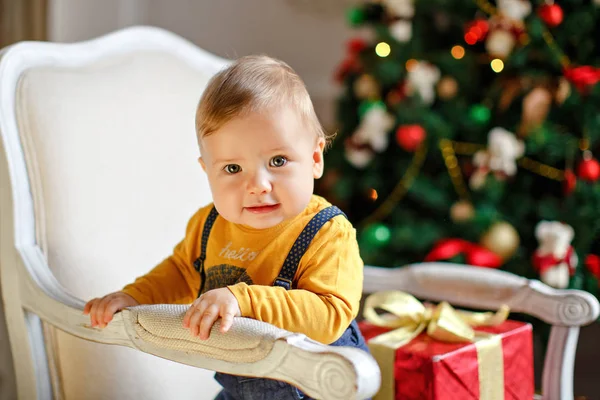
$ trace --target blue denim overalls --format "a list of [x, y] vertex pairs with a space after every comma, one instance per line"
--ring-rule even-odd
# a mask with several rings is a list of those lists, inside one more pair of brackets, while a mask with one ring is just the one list
[[[311, 400], [295, 387], [287, 383], [269, 379], [237, 376], [220, 373], [216, 373], [215, 378], [224, 388], [214, 400]], [[292, 247], [278, 276], [272, 285], [284, 287], [287, 291], [291, 289], [293, 280], [300, 260], [315, 235], [326, 222], [337, 215], [344, 215], [340, 209], [333, 205], [322, 210], [315, 215], [303, 230]], [[202, 284], [198, 295], [202, 294], [205, 278], [204, 263], [209, 234], [218, 214], [215, 208], [213, 207], [203, 228], [200, 257], [194, 263], [195, 268], [201, 275]], [[330, 345], [337, 346], [346, 346], [359, 348], [365, 351], [369, 352], [368, 348], [355, 320], [350, 325], [338, 340]]]

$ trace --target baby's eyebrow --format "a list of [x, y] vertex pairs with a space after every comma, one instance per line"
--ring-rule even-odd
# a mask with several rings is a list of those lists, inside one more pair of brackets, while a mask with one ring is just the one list
[[280, 146], [282, 147], [277, 147], [269, 150], [268, 152], [270, 153], [281, 152], [288, 152], [292, 150], [292, 147], [288, 146]]
[[236, 159], [214, 159], [212, 162], [213, 165], [218, 164], [219, 164], [226, 163], [224, 164], [234, 163], [240, 160]]

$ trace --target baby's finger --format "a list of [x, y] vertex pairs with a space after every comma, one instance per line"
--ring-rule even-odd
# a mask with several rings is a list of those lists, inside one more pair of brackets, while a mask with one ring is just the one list
[[92, 327], [96, 327], [98, 323], [97, 314], [99, 305], [101, 301], [100, 299], [96, 299], [92, 304], [89, 313]]
[[213, 304], [206, 309], [203, 314], [200, 323], [200, 330], [199, 335], [200, 339], [205, 340], [209, 338], [211, 328], [217, 319], [219, 315], [217, 306]]
[[199, 305], [201, 301], [201, 298], [198, 298], [192, 303], [186, 312], [183, 319], [183, 327], [185, 328], [189, 328], [190, 324], [190, 319], [192, 315]]
[[189, 320], [189, 327], [190, 331], [193, 336], [198, 336], [199, 332], [200, 321], [202, 317], [202, 313], [199, 308], [194, 308], [192, 312], [191, 316]]
[[103, 322], [107, 324], [112, 320], [115, 313], [123, 308], [122, 305], [123, 304], [121, 299], [119, 298], [114, 298], [109, 301], [108, 302], [105, 309], [103, 318]]
[[107, 314], [106, 309], [106, 308], [110, 301], [111, 297], [104, 297], [100, 302], [97, 313], [97, 321], [100, 327], [103, 328], [106, 326], [105, 319]]
[[228, 331], [230, 328], [233, 322], [234, 314], [229, 312], [226, 312], [222, 317], [220, 331], [224, 333]]
[[85, 304], [83, 312], [84, 315], [88, 315], [89, 314], [93, 303], [99, 299], [95, 298], [91, 300], [90, 300]]

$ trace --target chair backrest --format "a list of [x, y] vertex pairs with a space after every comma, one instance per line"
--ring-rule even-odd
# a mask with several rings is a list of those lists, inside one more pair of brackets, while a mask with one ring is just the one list
[[[116, 290], [146, 272], [168, 255], [184, 234], [187, 220], [200, 207], [211, 201], [208, 183], [197, 161], [199, 155], [194, 128], [195, 108], [208, 79], [229, 62], [198, 48], [181, 38], [157, 28], [136, 26], [92, 41], [73, 44], [24, 42], [4, 50], [0, 62], [0, 103], [2, 139], [10, 181], [12, 224], [2, 223], [2, 234], [13, 238], [13, 246], [40, 246], [55, 277], [72, 294], [82, 300], [100, 296]], [[171, 362], [123, 347], [99, 345], [79, 339], [58, 331], [53, 333], [46, 326], [44, 338], [57, 394], [73, 399], [128, 398], [160, 399], [171, 398], [175, 392], [178, 399], [211, 398], [219, 388], [209, 372]], [[32, 340], [42, 340], [40, 331], [32, 334]]]

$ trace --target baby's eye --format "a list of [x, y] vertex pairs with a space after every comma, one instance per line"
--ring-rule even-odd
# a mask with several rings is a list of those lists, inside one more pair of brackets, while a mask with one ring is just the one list
[[229, 174], [235, 174], [241, 171], [241, 167], [239, 165], [235, 164], [229, 164], [224, 167], [225, 172], [226, 172]]
[[275, 167], [280, 167], [284, 166], [287, 162], [288, 160], [283, 156], [274, 156], [270, 161], [270, 166]]

